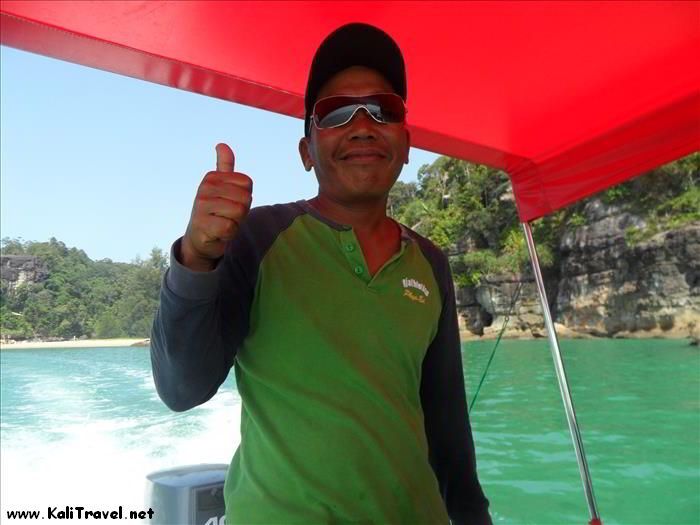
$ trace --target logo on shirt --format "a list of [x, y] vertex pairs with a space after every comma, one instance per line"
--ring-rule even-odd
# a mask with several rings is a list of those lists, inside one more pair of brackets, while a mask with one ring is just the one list
[[426, 286], [419, 281], [409, 278], [404, 278], [402, 281], [404, 291], [403, 295], [413, 301], [421, 303], [425, 303], [430, 293]]

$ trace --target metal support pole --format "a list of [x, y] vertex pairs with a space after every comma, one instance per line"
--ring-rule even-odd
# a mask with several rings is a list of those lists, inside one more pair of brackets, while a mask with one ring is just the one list
[[592, 523], [601, 523], [594, 495], [592, 483], [581, 437], [571, 396], [556, 333], [550, 311], [535, 245], [529, 223], [523, 221], [522, 225], [526, 240], [542, 308], [545, 325], [548, 335], [557, 378], [578, 463], [580, 473]]

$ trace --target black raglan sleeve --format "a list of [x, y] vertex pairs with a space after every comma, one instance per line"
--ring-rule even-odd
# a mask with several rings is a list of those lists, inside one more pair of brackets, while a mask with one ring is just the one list
[[237, 347], [245, 336], [250, 298], [249, 287], [240, 277], [235, 280], [230, 268], [237, 263], [232, 257], [229, 248], [214, 270], [209, 272], [195, 272], [183, 266], [176, 257], [181, 239], [172, 245], [169, 266], [162, 282], [159, 307], [155, 316], [151, 336], [151, 360], [154, 380], [158, 394], [168, 407], [176, 411], [185, 411], [211, 399], [226, 378], [233, 363]]
[[468, 414], [463, 373], [460, 342], [453, 281], [447, 258], [441, 252], [431, 257], [442, 295], [442, 310], [437, 334], [428, 349], [422, 365], [421, 400], [425, 418], [425, 427], [429, 448], [429, 460], [438, 480], [441, 493], [453, 525], [492, 525], [488, 509], [489, 503], [483, 492], [477, 476], [475, 449]]
[[235, 239], [227, 244], [224, 255], [212, 272], [194, 272], [180, 264], [175, 255], [179, 252], [179, 239], [171, 248], [170, 265], [163, 279], [160, 296], [160, 304], [154, 320], [151, 337], [151, 362], [157, 392], [167, 406], [176, 411], [183, 411], [204, 403], [214, 395], [227, 376], [237, 353], [248, 333], [251, 306], [253, 302], [261, 262], [281, 231], [287, 228], [303, 210], [295, 203], [257, 207], [251, 211]]

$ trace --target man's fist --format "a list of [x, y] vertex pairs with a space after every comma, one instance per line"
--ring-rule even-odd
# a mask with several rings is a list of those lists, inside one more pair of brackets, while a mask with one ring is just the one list
[[223, 256], [226, 243], [236, 236], [242, 222], [249, 212], [252, 200], [252, 180], [244, 174], [234, 172], [234, 154], [228, 145], [221, 143], [216, 146], [216, 171], [207, 172], [198, 189], [187, 230], [182, 240], [179, 260], [185, 266], [196, 271], [208, 271], [214, 268], [218, 259]]

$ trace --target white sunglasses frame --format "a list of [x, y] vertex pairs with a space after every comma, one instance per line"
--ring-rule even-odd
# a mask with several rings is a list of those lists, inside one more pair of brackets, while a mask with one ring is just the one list
[[316, 115], [316, 105], [320, 102], [329, 98], [345, 96], [351, 98], [367, 98], [378, 95], [393, 95], [398, 97], [401, 101], [404, 111], [404, 124], [408, 110], [402, 98], [395, 93], [375, 93], [366, 96], [340, 95], [333, 95], [317, 100], [314, 104], [310, 120], [313, 125], [319, 130], [331, 129], [344, 126], [350, 123], [360, 109], [364, 109], [369, 116], [379, 124], [390, 124], [387, 122], [383, 122], [377, 119], [366, 106], [366, 104], [358, 104], [358, 107], [354, 110], [349, 118], [343, 123], [331, 126], [321, 127], [318, 125]]

